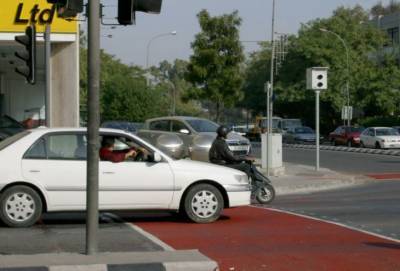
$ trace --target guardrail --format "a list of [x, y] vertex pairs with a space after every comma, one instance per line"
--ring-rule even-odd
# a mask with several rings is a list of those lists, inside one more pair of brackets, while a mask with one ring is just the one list
[[[342, 146], [320, 145], [320, 150], [340, 151], [349, 152], [363, 153], [372, 154], [388, 155], [393, 156], [400, 156], [400, 149], [392, 150], [377, 149], [363, 148], [350, 147]], [[315, 145], [311, 144], [290, 144], [284, 143], [283, 142], [282, 147], [290, 148], [307, 149], [315, 149], [316, 147]], [[261, 146], [261, 142], [251, 142], [252, 146], [259, 147]]]

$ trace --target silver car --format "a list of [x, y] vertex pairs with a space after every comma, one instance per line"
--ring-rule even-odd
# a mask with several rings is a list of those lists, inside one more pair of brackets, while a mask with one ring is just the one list
[[[138, 136], [155, 145], [159, 144], [158, 138], [163, 135], [174, 135], [182, 141], [184, 148], [181, 157], [177, 157], [174, 155], [175, 158], [180, 158], [189, 157], [193, 160], [204, 161], [208, 161], [208, 153], [212, 143], [217, 136], [216, 131], [219, 125], [207, 119], [191, 117], [172, 116], [174, 117], [166, 117], [151, 119], [146, 121], [142, 129], [137, 132]], [[247, 155], [250, 151], [250, 141], [246, 138], [234, 132], [228, 134], [227, 142], [230, 149], [237, 155]], [[172, 137], [170, 138], [172, 146], [175, 143]], [[163, 150], [168, 149], [166, 145]]]

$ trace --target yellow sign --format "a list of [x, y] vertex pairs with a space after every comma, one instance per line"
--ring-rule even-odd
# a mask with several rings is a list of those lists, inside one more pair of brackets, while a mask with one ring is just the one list
[[38, 32], [44, 32], [45, 26], [47, 23], [51, 24], [51, 33], [77, 33], [78, 30], [77, 21], [67, 21], [61, 18], [58, 18], [55, 8], [45, 0], [3, 0], [1, 4], [0, 13], [0, 32], [9, 32], [13, 33], [18, 32], [24, 32], [26, 27], [30, 24], [35, 24]]

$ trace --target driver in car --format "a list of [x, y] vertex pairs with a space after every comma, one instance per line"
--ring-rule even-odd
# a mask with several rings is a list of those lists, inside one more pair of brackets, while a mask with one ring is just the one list
[[103, 161], [110, 161], [115, 163], [122, 162], [130, 158], [134, 159], [138, 156], [139, 152], [144, 152], [142, 153], [146, 154], [146, 151], [140, 148], [139, 149], [131, 148], [127, 150], [117, 151], [119, 150], [114, 150], [114, 146], [115, 140], [113, 137], [104, 137], [102, 141], [99, 156], [100, 154], [100, 159]]

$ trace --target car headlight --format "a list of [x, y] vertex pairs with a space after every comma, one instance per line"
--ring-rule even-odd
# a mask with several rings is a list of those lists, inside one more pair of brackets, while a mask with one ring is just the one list
[[249, 183], [249, 181], [247, 175], [243, 174], [244, 175], [234, 175], [235, 178], [238, 182], [243, 183]]

